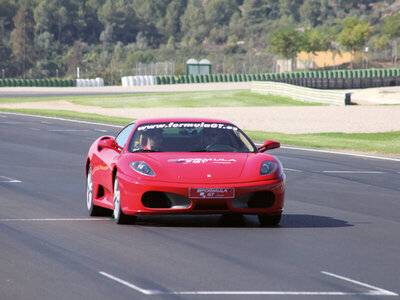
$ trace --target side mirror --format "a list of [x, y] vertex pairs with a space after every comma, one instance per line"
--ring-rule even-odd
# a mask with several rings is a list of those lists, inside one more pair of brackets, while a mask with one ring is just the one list
[[263, 145], [258, 148], [259, 153], [260, 152], [264, 152], [268, 150], [275, 149], [280, 147], [280, 143], [275, 141], [269, 140], [267, 140]]
[[110, 138], [104, 138], [98, 142], [98, 150], [100, 151], [104, 148], [108, 149], [121, 150], [122, 148], [115, 143], [114, 139]]

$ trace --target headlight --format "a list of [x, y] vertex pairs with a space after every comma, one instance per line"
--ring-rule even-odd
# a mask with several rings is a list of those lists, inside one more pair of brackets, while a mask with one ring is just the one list
[[278, 169], [278, 164], [276, 162], [270, 161], [264, 161], [261, 166], [260, 171], [260, 175], [269, 175], [276, 171], [277, 167]]
[[155, 173], [148, 164], [142, 161], [137, 161], [130, 163], [130, 167], [137, 172], [144, 175], [149, 176], [155, 176]]

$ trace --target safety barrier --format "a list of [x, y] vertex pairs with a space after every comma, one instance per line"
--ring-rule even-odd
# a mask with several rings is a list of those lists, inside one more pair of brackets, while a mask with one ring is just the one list
[[97, 78], [95, 79], [77, 79], [76, 82], [76, 86], [79, 87], [97, 87], [104, 86], [104, 82], [103, 78]]
[[77, 83], [75, 79], [21, 79], [8, 78], [4, 79], [0, 79], [0, 87], [72, 87], [77, 85]]
[[251, 92], [262, 94], [269, 94], [292, 98], [293, 99], [306, 102], [315, 102], [328, 104], [335, 105], [350, 105], [350, 93], [347, 93], [339, 91], [335, 91], [323, 90], [297, 86], [284, 83], [277, 82], [261, 81], [252, 81]]
[[321, 89], [352, 89], [373, 87], [392, 86], [400, 85], [400, 68], [391, 68], [387, 69], [372, 69], [350, 70], [299, 71], [283, 73], [244, 74], [218, 74], [196, 75], [160, 76], [155, 76], [155, 84], [159, 85], [168, 84], [174, 84], [220, 82], [232, 82], [255, 81], [270, 81], [286, 83], [306, 87]]
[[155, 85], [155, 77], [153, 76], [126, 76], [121, 78], [122, 84], [122, 86], [142, 86]]

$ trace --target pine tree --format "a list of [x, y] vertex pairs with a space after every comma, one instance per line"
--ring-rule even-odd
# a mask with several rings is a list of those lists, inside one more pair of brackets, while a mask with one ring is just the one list
[[22, 72], [24, 78], [28, 66], [32, 64], [34, 60], [34, 24], [33, 19], [32, 12], [22, 7], [18, 11], [16, 15], [13, 19], [14, 23], [14, 28], [11, 33], [11, 37], [12, 53], [16, 61], [17, 65], [18, 71]]

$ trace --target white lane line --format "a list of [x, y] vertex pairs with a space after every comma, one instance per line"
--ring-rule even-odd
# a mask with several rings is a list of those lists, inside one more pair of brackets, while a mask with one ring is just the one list
[[316, 149], [298, 147], [286, 146], [281, 146], [281, 148], [286, 149], [300, 150], [302, 151], [317, 152], [321, 153], [336, 154], [340, 155], [353, 156], [363, 158], [373, 159], [384, 160], [395, 161], [400, 162], [400, 158], [396, 158], [380, 156], [377, 156], [365, 154], [346, 152], [328, 150]]
[[342, 276], [332, 273], [324, 271], [321, 271], [322, 274], [346, 281], [353, 283], [353, 284], [365, 287], [372, 290], [370, 291], [371, 295], [393, 296], [399, 296], [399, 295], [393, 292], [377, 287], [358, 281]]
[[99, 271], [100, 274], [127, 287], [135, 290], [145, 295], [250, 295], [275, 295], [298, 296], [352, 296], [356, 295], [369, 296], [400, 296], [393, 292], [386, 290], [342, 276], [327, 272], [321, 271], [322, 274], [352, 283], [369, 289], [371, 289], [365, 292], [353, 292], [331, 291], [333, 292], [325, 291], [165, 291], [144, 289], [136, 285], [117, 277], [103, 271]]
[[377, 171], [321, 171], [324, 173], [335, 173], [352, 174], [385, 174], [385, 172]]
[[118, 128], [122, 128], [124, 127], [120, 125], [108, 124], [104, 123], [87, 121], [70, 119], [61, 118], [57, 117], [43, 116], [37, 115], [25, 114], [9, 112], [0, 112], [0, 114], [12, 115], [23, 116], [29, 116], [29, 117], [45, 119], [52, 120], [64, 121], [67, 122], [84, 124], [95, 125], [111, 127]]
[[114, 276], [105, 272], [100, 271], [99, 273], [104, 276], [119, 283], [137, 291], [145, 295], [151, 295], [160, 294], [161, 292], [153, 290], [149, 290], [143, 289], [133, 284]]
[[295, 169], [285, 168], [284, 167], [284, 171], [288, 171], [297, 172], [303, 173], [305, 171]]
[[[344, 174], [386, 174], [386, 172], [378, 171], [365, 171], [359, 170], [349, 171], [331, 170], [325, 170], [323, 171], [308, 171], [310, 172], [317, 173], [321, 173]], [[301, 170], [288, 168], [284, 168], [284, 171], [296, 172], [303, 173], [307, 171], [305, 170]], [[398, 172], [399, 173], [400, 175], [400, 172]]]
[[18, 218], [12, 219], [8, 218], [10, 219], [0, 219], [0, 222], [45, 222], [70, 221], [108, 221], [111, 219], [109, 218], [24, 218], [16, 219]]
[[52, 129], [48, 131], [51, 132], [88, 132], [92, 130], [82, 129], [83, 130], [75, 129]]
[[16, 179], [11, 178], [3, 176], [0, 176], [0, 183], [21, 183], [21, 181]]

